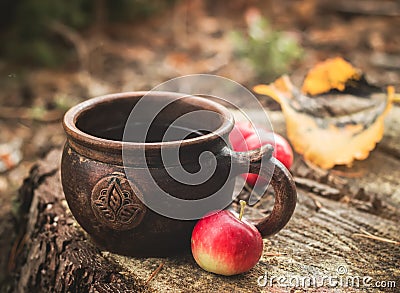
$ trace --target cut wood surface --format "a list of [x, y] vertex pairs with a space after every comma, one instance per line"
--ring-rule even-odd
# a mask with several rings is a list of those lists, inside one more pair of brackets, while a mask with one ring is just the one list
[[[20, 236], [11, 254], [10, 265], [14, 271], [16, 292], [210, 292], [286, 292], [295, 288], [304, 291], [332, 292], [350, 292], [385, 283], [398, 288], [367, 288], [371, 292], [396, 292], [400, 286], [400, 235], [399, 231], [400, 211], [400, 145], [399, 108], [394, 107], [387, 120], [387, 131], [383, 140], [366, 161], [355, 162], [353, 168], [336, 168], [330, 171], [324, 171], [304, 163], [301, 158], [297, 158], [292, 169], [298, 188], [298, 205], [290, 222], [280, 233], [264, 241], [264, 253], [259, 263], [248, 273], [232, 277], [224, 277], [205, 272], [198, 267], [189, 253], [167, 258], [131, 258], [110, 253], [95, 246], [70, 213], [62, 191], [59, 173], [61, 150], [54, 150], [32, 170], [21, 189], [21, 217], [19, 225]], [[247, 217], [263, 216], [272, 208], [271, 197], [266, 196], [254, 207], [247, 207]], [[274, 112], [270, 116], [276, 131], [284, 134], [284, 125], [281, 113]], [[240, 197], [246, 197], [246, 192], [241, 192]], [[362, 279], [369, 278], [364, 285]]]

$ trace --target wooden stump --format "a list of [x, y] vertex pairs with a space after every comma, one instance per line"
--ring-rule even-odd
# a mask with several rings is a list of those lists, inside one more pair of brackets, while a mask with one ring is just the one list
[[[399, 231], [400, 181], [400, 149], [399, 109], [395, 108], [388, 120], [388, 135], [366, 161], [356, 163], [350, 172], [342, 167], [329, 172], [310, 168], [298, 158], [295, 163], [293, 170], [298, 187], [298, 205], [291, 221], [280, 233], [264, 241], [264, 253], [260, 261], [250, 272], [235, 277], [223, 277], [208, 273], [200, 269], [189, 254], [165, 258], [135, 258], [122, 256], [103, 251], [94, 245], [88, 236], [75, 221], [69, 210], [61, 188], [59, 167], [61, 150], [54, 150], [32, 170], [21, 189], [21, 217], [18, 225], [20, 236], [10, 256], [10, 267], [14, 270], [14, 292], [209, 292], [213, 291], [226, 292], [285, 292], [292, 288], [321, 292], [322, 288], [349, 292], [382, 282], [400, 288], [400, 235]], [[266, 197], [257, 204], [257, 208], [247, 208], [247, 216], [253, 216], [268, 213], [271, 208], [271, 197]], [[273, 119], [282, 127], [281, 114], [272, 114]], [[397, 288], [385, 288], [385, 292], [395, 292]], [[367, 288], [373, 293], [379, 288]], [[367, 283], [363, 283], [363, 278], [369, 278]], [[360, 178], [353, 174], [364, 174]], [[242, 192], [241, 197], [247, 194]]]

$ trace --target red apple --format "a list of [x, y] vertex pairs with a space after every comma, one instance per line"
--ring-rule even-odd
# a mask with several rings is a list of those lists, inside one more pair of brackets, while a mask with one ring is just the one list
[[283, 164], [284, 164], [286, 168], [290, 169], [293, 162], [293, 152], [291, 147], [287, 140], [280, 135], [276, 133], [266, 131], [262, 129], [258, 129], [258, 136], [256, 132], [245, 139], [245, 143], [243, 142], [237, 147], [239, 151], [244, 151], [256, 149], [266, 144], [270, 144], [274, 147], [274, 151], [273, 156], [277, 159]]
[[[253, 134], [248, 135], [245, 139], [238, 143], [236, 145], [235, 151], [244, 152], [250, 150], [256, 149], [266, 144], [271, 144], [274, 148], [273, 156], [285, 165], [289, 170], [293, 162], [293, 152], [291, 147], [287, 140], [278, 134], [271, 132], [265, 130], [265, 129], [258, 128]], [[246, 180], [247, 183], [253, 186], [255, 185], [258, 179], [262, 184], [264, 182], [258, 178], [260, 177], [255, 174], [244, 174], [243, 176]]]
[[229, 136], [229, 139], [231, 143], [233, 150], [237, 151], [237, 146], [241, 145], [246, 138], [251, 135], [255, 133], [255, 129], [249, 121], [240, 121], [236, 123], [235, 123], [234, 127]]
[[239, 218], [229, 211], [224, 210], [212, 213], [199, 220], [192, 233], [191, 244], [192, 253], [195, 260], [200, 267], [207, 271], [222, 275], [230, 276], [246, 272], [256, 265], [262, 255], [263, 243], [261, 235], [255, 226], [245, 220], [241, 217], [245, 203], [241, 202], [241, 214]]

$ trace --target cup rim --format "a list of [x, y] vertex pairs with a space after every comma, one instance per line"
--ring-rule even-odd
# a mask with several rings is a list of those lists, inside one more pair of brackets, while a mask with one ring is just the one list
[[[144, 146], [147, 150], [157, 150], [161, 148], [166, 149], [170, 148], [183, 147], [208, 142], [223, 136], [230, 132], [233, 128], [234, 120], [232, 113], [224, 106], [214, 101], [202, 97], [175, 92], [161, 91], [131, 91], [126, 92], [103, 95], [86, 100], [70, 108], [65, 114], [63, 120], [63, 126], [68, 138], [70, 138], [76, 143], [83, 146], [100, 150], [111, 150], [120, 151], [124, 148], [130, 150], [143, 149]], [[172, 96], [180, 97], [184, 96], [189, 98], [195, 104], [201, 107], [204, 106], [211, 110], [221, 114], [224, 119], [221, 125], [214, 131], [197, 137], [181, 140], [162, 142], [155, 142], [147, 143], [119, 141], [101, 138], [94, 136], [83, 131], [76, 126], [76, 122], [81, 114], [99, 104], [111, 102], [115, 100], [126, 99], [136, 97], [142, 97], [150, 93], [154, 96]]]

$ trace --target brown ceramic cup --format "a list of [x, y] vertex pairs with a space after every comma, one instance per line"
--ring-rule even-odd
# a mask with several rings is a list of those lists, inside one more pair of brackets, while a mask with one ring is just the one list
[[[235, 177], [243, 173], [255, 173], [267, 178], [271, 178], [270, 183], [275, 191], [275, 202], [272, 212], [266, 217], [253, 222], [263, 237], [271, 236], [281, 230], [292, 216], [296, 203], [296, 189], [291, 174], [279, 161], [272, 157], [272, 147], [268, 145], [256, 150], [243, 153], [234, 152], [227, 141], [234, 122], [232, 115], [225, 107], [208, 99], [168, 92], [129, 92], [93, 98], [71, 108], [65, 115], [63, 123], [67, 138], [62, 157], [61, 170], [62, 183], [65, 196], [71, 211], [78, 222], [99, 246], [116, 253], [135, 256], [156, 256], [169, 255], [190, 247], [190, 236], [197, 219], [208, 211], [226, 207], [232, 200]], [[205, 151], [212, 156], [215, 163], [212, 175], [196, 185], [178, 181], [171, 175], [178, 167], [174, 162], [162, 159], [164, 154], [173, 156], [178, 150], [180, 165], [190, 174], [196, 174], [200, 167], [199, 158]], [[132, 115], [132, 110], [140, 102], [145, 101], [151, 109], [168, 100], [168, 106], [163, 108], [154, 119], [157, 123], [148, 129], [146, 140], [142, 141], [136, 140], [135, 133], [140, 130], [141, 124], [127, 130], [126, 126]], [[199, 110], [197, 119], [186, 119], [179, 131], [206, 129], [207, 131], [187, 131], [182, 139], [174, 140], [173, 136], [165, 141], [164, 135], [168, 127], [178, 118]], [[134, 115], [139, 119], [147, 120], [145, 110]], [[167, 210], [169, 214], [161, 212]]]

